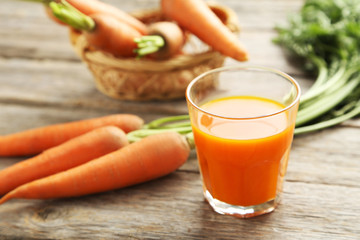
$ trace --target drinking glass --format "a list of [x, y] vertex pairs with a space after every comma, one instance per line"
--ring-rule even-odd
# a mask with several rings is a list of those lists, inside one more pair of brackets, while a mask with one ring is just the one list
[[204, 197], [215, 211], [222, 214], [232, 215], [243, 218], [248, 218], [273, 211], [279, 202], [288, 161], [295, 126], [295, 122], [300, 96], [300, 88], [297, 82], [290, 76], [276, 69], [258, 66], [229, 66], [208, 71], [195, 78], [189, 85], [186, 91], [186, 96], [203, 186]]

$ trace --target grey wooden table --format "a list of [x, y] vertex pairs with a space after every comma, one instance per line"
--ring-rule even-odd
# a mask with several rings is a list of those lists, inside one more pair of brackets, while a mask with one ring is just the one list
[[[360, 119], [355, 119], [330, 129], [296, 137], [294, 141], [287, 173], [282, 202], [273, 213], [247, 220], [216, 214], [203, 199], [196, 155], [194, 150], [186, 164], [170, 175], [150, 182], [131, 187], [83, 197], [51, 200], [12, 200], [0, 206], [0, 239], [360, 239]], [[68, 31], [50, 21], [45, 15], [41, 5], [22, 1], [1, 0], [0, 5], [0, 135], [40, 126], [118, 113], [134, 113], [149, 121], [160, 117], [188, 113], [184, 99], [162, 102], [136, 102], [113, 100], [97, 91], [91, 74], [75, 54], [68, 40]], [[312, 82], [312, 78], [288, 61], [280, 48], [270, 41], [276, 35], [274, 25], [286, 21], [287, 15], [299, 9], [303, 0], [257, 0], [251, 1], [221, 0], [222, 4], [235, 9], [242, 27], [241, 40], [248, 48], [251, 58], [249, 63], [278, 68], [290, 74], [298, 80], [304, 91]], [[127, 11], [158, 6], [158, 0], [144, 0], [122, 1], [111, 0], [113, 4]], [[15, 163], [24, 158], [0, 158], [0, 170]], [[229, 65], [238, 63], [228, 59], [225, 64]]]

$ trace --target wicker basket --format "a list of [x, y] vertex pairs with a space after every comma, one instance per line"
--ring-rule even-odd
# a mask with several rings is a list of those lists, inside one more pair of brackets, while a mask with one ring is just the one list
[[[74, 31], [70, 31], [70, 36], [71, 42], [76, 52], [87, 65], [94, 77], [97, 89], [106, 95], [116, 99], [145, 101], [148, 100], [167, 100], [185, 97], [185, 91], [188, 84], [193, 78], [206, 71], [223, 65], [225, 57], [218, 52], [214, 51], [191, 35], [188, 35], [188, 39], [184, 49], [185, 54], [177, 56], [165, 61], [157, 61], [144, 58], [143, 59], [127, 58], [116, 58], [110, 54], [92, 49], [87, 42], [84, 36]], [[209, 4], [211, 8], [231, 31], [235, 33], [239, 32], [239, 27], [236, 14], [230, 9], [216, 4]], [[145, 10], [133, 13], [134, 16], [146, 23], [150, 23], [158, 21], [166, 20], [159, 9], [153, 10]]]

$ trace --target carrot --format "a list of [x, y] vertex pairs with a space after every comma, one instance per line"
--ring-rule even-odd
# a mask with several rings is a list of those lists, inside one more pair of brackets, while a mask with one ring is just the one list
[[27, 130], [20, 132], [2, 136], [0, 136], [0, 156], [24, 156], [37, 154], [45, 150], [58, 145], [70, 139], [83, 134], [99, 127], [112, 125], [121, 128], [125, 133], [141, 128], [144, 122], [141, 118], [135, 115], [127, 114], [115, 114], [102, 117], [89, 119], [65, 123], [56, 124], [32, 129]]
[[131, 27], [136, 29], [136, 30], [142, 34], [146, 34], [147, 33], [147, 29], [146, 25], [139, 20], [127, 13], [116, 7], [106, 3], [96, 0], [67, 0], [67, 2], [86, 15], [90, 16], [91, 15], [100, 13], [106, 15], [111, 16], [124, 23], [131, 26]]
[[113, 126], [106, 126], [94, 130], [69, 140], [64, 143], [49, 149], [34, 157], [18, 163], [0, 171], [0, 195], [2, 195], [25, 183], [44, 177], [69, 169], [119, 149], [129, 144], [125, 132], [118, 128]]
[[136, 51], [139, 57], [151, 54], [152, 58], [160, 60], [167, 59], [180, 53], [183, 46], [185, 42], [185, 37], [183, 32], [181, 28], [176, 24], [172, 22], [161, 21], [154, 23], [149, 26], [148, 35], [135, 39], [138, 48]]
[[116, 56], [129, 57], [133, 57], [136, 55], [135, 50], [137, 46], [133, 39], [143, 36], [140, 32], [131, 26], [117, 19], [111, 15], [104, 13], [97, 13], [87, 16], [80, 12], [68, 3], [65, 0], [60, 3], [51, 2], [49, 6], [53, 10], [54, 16], [75, 29], [83, 31], [86, 38], [90, 45], [96, 48], [110, 53]]
[[96, 28], [92, 31], [85, 31], [84, 34], [89, 44], [101, 50], [106, 51], [115, 55], [116, 56], [128, 57], [132, 57], [136, 56], [135, 48], [137, 50], [137, 45], [134, 41], [134, 39], [142, 36], [140, 33], [126, 24], [117, 20], [111, 16], [106, 15], [98, 13], [90, 16], [95, 22]]
[[116, 151], [66, 171], [62, 172], [24, 184], [3, 196], [0, 200], [0, 204], [14, 198], [38, 199], [42, 199], [79, 196], [107, 191], [124, 187], [148, 181], [168, 174], [172, 172], [182, 165], [187, 159], [191, 150], [184, 137], [178, 133], [174, 132], [166, 132], [149, 136]]
[[[100, 13], [111, 16], [124, 23], [130, 26], [138, 31], [142, 34], [147, 34], [147, 28], [145, 24], [136, 18], [124, 11], [114, 6], [107, 3], [96, 0], [66, 0], [67, 4], [68, 3], [80, 12], [88, 16], [95, 14]], [[49, 7], [49, 3], [53, 2], [58, 3], [64, 3], [64, 0], [29, 0], [27, 1], [39, 2], [44, 4], [46, 13], [50, 19], [58, 23], [63, 25], [64, 23], [55, 17], [52, 11]]]
[[204, 42], [224, 55], [235, 59], [239, 61], [246, 61], [248, 58], [248, 53], [234, 33], [231, 32], [221, 21], [203, 0], [161, 0], [161, 6], [165, 16], [177, 22], [181, 26], [191, 32]]

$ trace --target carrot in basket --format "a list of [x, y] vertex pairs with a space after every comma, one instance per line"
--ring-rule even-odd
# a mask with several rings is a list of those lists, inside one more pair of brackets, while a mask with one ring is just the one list
[[[145, 24], [136, 18], [122, 10], [114, 6], [107, 3], [96, 0], [66, 0], [66, 2], [73, 6], [76, 9], [82, 13], [89, 16], [93, 14], [100, 13], [104, 14], [109, 15], [130, 26], [134, 28], [142, 34], [147, 34], [147, 28]], [[51, 2], [61, 3], [65, 1], [59, 0], [28, 0], [31, 1], [44, 3], [45, 11], [49, 18], [58, 23], [63, 25], [64, 23], [55, 17], [49, 5], [50, 1]]]
[[122, 22], [126, 23], [134, 28], [142, 34], [146, 34], [147, 33], [147, 29], [146, 25], [139, 20], [129, 14], [114, 6], [97, 0], [67, 0], [68, 4], [69, 3], [81, 12], [89, 16], [95, 14], [100, 13], [111, 16], [117, 19]]
[[188, 158], [190, 151], [189, 145], [181, 134], [174, 132], [167, 132], [149, 136], [109, 154], [76, 167], [59, 173], [24, 184], [3, 196], [0, 200], [0, 204], [14, 198], [41, 199], [79, 196], [101, 192], [116, 189], [151, 180], [168, 174], [172, 172], [182, 165]]
[[185, 38], [184, 33], [180, 27], [176, 23], [163, 21], [151, 24], [148, 28], [148, 35], [140, 38], [134, 39], [137, 44], [138, 48], [136, 51], [140, 57], [150, 54], [152, 58], [161, 60], [170, 58], [180, 53], [183, 46], [185, 42]]
[[116, 56], [129, 57], [133, 57], [136, 55], [135, 50], [137, 46], [133, 39], [143, 36], [140, 32], [131, 26], [117, 19], [111, 15], [104, 13], [97, 13], [87, 16], [76, 9], [65, 1], [60, 3], [51, 2], [49, 5], [56, 17], [68, 25], [83, 32], [90, 45], [96, 48], [112, 54]]
[[179, 25], [188, 30], [214, 49], [225, 55], [240, 61], [246, 61], [249, 55], [235, 34], [231, 32], [211, 10], [204, 0], [161, 0], [161, 6], [164, 13], [167, 17], [172, 19], [178, 23]]
[[125, 132], [114, 126], [106, 126], [94, 130], [69, 140], [64, 143], [49, 149], [34, 157], [17, 163], [7, 168], [0, 171], [0, 195], [3, 195], [19, 186], [28, 182], [54, 174], [74, 167], [119, 149], [129, 144]]
[[133, 40], [143, 35], [132, 28], [110, 16], [103, 14], [95, 14], [91, 16], [94, 21], [96, 26], [93, 31], [85, 31], [84, 33], [86, 38], [91, 45], [102, 50], [109, 52], [117, 56], [128, 57], [132, 57], [136, 56], [135, 48], [136, 50], [137, 45]]
[[20, 132], [2, 136], [0, 136], [0, 156], [24, 156], [37, 154], [45, 150], [58, 145], [70, 139], [83, 134], [99, 127], [112, 125], [118, 127], [127, 133], [141, 128], [144, 122], [140, 117], [130, 114], [115, 114], [102, 117], [89, 119], [65, 123], [51, 125], [27, 130]]

